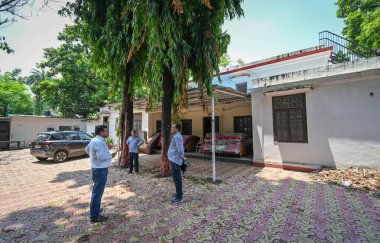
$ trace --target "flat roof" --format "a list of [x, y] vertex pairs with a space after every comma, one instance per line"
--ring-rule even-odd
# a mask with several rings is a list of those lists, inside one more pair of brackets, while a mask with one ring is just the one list
[[[315, 46], [317, 47], [313, 47], [296, 51], [288, 53], [283, 54], [276, 56], [268, 58], [237, 66], [232, 69], [224, 71], [219, 73], [219, 76], [237, 72], [246, 70], [258, 67], [272, 64], [298, 58], [323, 52], [330, 51], [334, 48], [333, 47]], [[216, 76], [218, 75], [213, 75]]]
[[251, 93], [259, 93], [277, 90], [281, 88], [292, 88], [300, 83], [304, 83], [308, 85], [316, 83], [320, 83], [324, 81], [329, 82], [343, 80], [362, 78], [369, 76], [376, 76], [380, 75], [380, 56], [356, 60], [354, 61], [341, 63], [314, 69], [308, 69], [295, 72], [286, 73], [252, 80], [253, 84], [253, 89], [251, 89]]
[[13, 117], [17, 117], [32, 118], [41, 118], [58, 119], [76, 119], [81, 120], [85, 118], [69, 117], [64, 117], [48, 116], [44, 116], [28, 115], [11, 115], [4, 117], [0, 117], [0, 119], [4, 119], [3, 120], [8, 118], [9, 119]]

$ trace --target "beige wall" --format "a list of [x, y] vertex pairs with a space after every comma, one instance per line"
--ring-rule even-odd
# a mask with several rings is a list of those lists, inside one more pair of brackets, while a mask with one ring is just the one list
[[156, 121], [158, 120], [162, 120], [161, 112], [149, 112], [148, 115], [148, 137], [151, 137], [155, 132], [156, 134]]
[[[234, 117], [239, 116], [252, 116], [251, 102], [249, 101], [244, 103], [228, 104], [224, 104], [216, 105], [215, 110], [215, 116], [219, 116], [219, 127], [221, 133], [229, 133], [234, 132]], [[211, 111], [208, 113], [199, 108], [195, 109], [194, 108], [186, 111], [181, 115], [180, 114], [180, 119], [192, 119], [192, 134], [203, 138], [203, 118], [211, 116]], [[157, 112], [153, 113], [149, 113], [149, 136], [155, 133], [156, 126], [156, 121], [161, 119], [161, 112]]]

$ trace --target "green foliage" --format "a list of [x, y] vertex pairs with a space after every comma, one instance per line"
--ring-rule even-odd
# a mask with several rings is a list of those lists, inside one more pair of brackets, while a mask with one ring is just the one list
[[6, 116], [9, 114], [30, 114], [33, 109], [33, 102], [31, 96], [28, 92], [27, 88], [24, 84], [20, 82], [21, 78], [19, 76], [19, 70], [15, 70], [11, 72], [6, 72], [4, 75], [0, 74], [0, 116]]
[[226, 67], [231, 61], [232, 60], [230, 56], [226, 53], [221, 57], [220, 62], [220, 64], [218, 64], [222, 67]]
[[169, 69], [174, 77], [175, 83], [173, 108], [174, 112], [178, 111], [186, 102], [187, 83], [191, 75], [194, 82], [198, 83], [198, 87], [202, 90], [206, 90], [207, 95], [212, 95], [212, 79], [215, 73], [219, 73], [219, 65], [221, 56], [226, 52], [230, 36], [221, 29], [225, 19], [243, 16], [243, 11], [240, 6], [242, 0], [208, 1], [164, 1], [159, 3], [151, 1], [130, 0], [123, 10], [132, 16], [132, 45], [135, 50], [144, 42], [147, 47], [147, 60], [145, 64], [144, 80], [149, 80], [150, 94], [153, 100], [159, 100], [163, 97], [162, 83], [164, 70]]
[[343, 30], [343, 34], [349, 38], [356, 41], [360, 44], [369, 48], [374, 49], [380, 48], [380, 0], [338, 0], [337, 4], [339, 8], [337, 12], [337, 17], [344, 19], [345, 25], [346, 25]]
[[37, 86], [43, 81], [47, 78], [44, 69], [38, 70], [39, 69], [34, 69], [31, 71], [31, 75], [25, 78], [25, 83], [30, 86], [32, 91], [35, 95], [35, 103], [34, 114], [37, 115], [42, 115], [44, 111], [45, 106], [41, 98], [41, 95]]
[[[222, 67], [226, 67], [229, 63], [233, 61], [231, 57], [226, 53], [221, 57], [219, 66]], [[240, 64], [244, 64], [245, 63], [243, 59], [241, 58], [240, 58], [237, 60], [235, 61]]]
[[[58, 48], [48, 48], [44, 50], [44, 60], [39, 63], [39, 67], [47, 70], [45, 79], [32, 87], [32, 91], [36, 94], [41, 95], [43, 102], [47, 104], [52, 108], [59, 111], [65, 116], [71, 116], [78, 114], [86, 117], [90, 114], [96, 112], [97, 108], [104, 105], [106, 103], [118, 101], [121, 98], [118, 92], [110, 95], [112, 89], [109, 83], [98, 77], [91, 68], [90, 61], [91, 53], [88, 47], [79, 38], [81, 30], [79, 26], [66, 26], [63, 32], [59, 34], [58, 39], [63, 42]], [[30, 78], [30, 83], [34, 80]]]
[[8, 44], [5, 40], [5, 37], [0, 36], [0, 50], [4, 51], [8, 54], [14, 53], [14, 51]]
[[[132, 81], [128, 89], [135, 98], [146, 97], [149, 92], [142, 75], [146, 61], [146, 57], [145, 48], [142, 48], [143, 43], [135, 47], [131, 46], [132, 38], [132, 30], [133, 26], [132, 17], [129, 13], [125, 12], [127, 1], [107, 0], [91, 0], [87, 1], [83, 1], [81, 6], [71, 6], [75, 10], [80, 9], [79, 17], [75, 21], [80, 28], [83, 40], [87, 43], [91, 52], [91, 64], [97, 72], [103, 79], [108, 80], [113, 88], [113, 92], [121, 92], [122, 86], [126, 79], [129, 74]], [[133, 53], [133, 59], [130, 59]]]
[[114, 143], [112, 139], [108, 137], [105, 139], [105, 140], [108, 146], [109, 145], [113, 145]]
[[160, 2], [140, 0], [119, 1], [113, 0], [85, 0], [74, 3], [68, 3], [60, 14], [74, 14], [78, 16], [76, 23], [80, 27], [83, 38], [88, 45], [92, 53], [91, 61], [103, 78], [114, 81], [113, 85], [118, 87], [125, 79], [125, 68], [128, 63], [133, 64], [132, 74], [133, 76], [129, 91], [136, 95], [136, 91], [145, 85], [153, 103], [160, 101], [163, 96], [162, 82], [165, 69], [169, 69], [174, 77], [175, 82], [174, 99], [174, 112], [185, 103], [186, 97], [187, 82], [191, 76], [201, 90], [206, 89], [208, 95], [212, 95], [212, 79], [215, 72], [219, 74], [219, 65], [222, 55], [226, 52], [230, 37], [221, 27], [225, 19], [243, 16], [241, 5], [242, 0], [227, 0], [185, 1], [177, 0]]

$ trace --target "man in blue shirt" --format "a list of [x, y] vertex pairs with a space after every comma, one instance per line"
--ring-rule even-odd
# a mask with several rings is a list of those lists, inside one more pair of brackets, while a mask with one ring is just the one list
[[181, 202], [183, 198], [182, 183], [181, 167], [185, 158], [184, 155], [184, 151], [183, 140], [182, 136], [179, 131], [180, 131], [180, 125], [178, 124], [174, 124], [171, 128], [171, 132], [172, 136], [170, 145], [168, 151], [168, 158], [170, 162], [171, 166], [171, 172], [174, 183], [176, 188], [176, 192], [174, 194], [175, 198], [171, 201], [174, 204]]
[[107, 126], [100, 125], [95, 127], [95, 136], [88, 145], [85, 150], [90, 157], [91, 163], [92, 179], [94, 184], [93, 187], [91, 200], [90, 207], [90, 219], [93, 223], [97, 222], [101, 222], [108, 219], [100, 214], [101, 210], [101, 201], [104, 191], [107, 180], [108, 168], [111, 164], [112, 158], [115, 157], [116, 153], [111, 154], [105, 140], [109, 135], [108, 131]]
[[[144, 140], [138, 136], [136, 134], [136, 130], [132, 130], [131, 135], [127, 140], [126, 143], [128, 145], [129, 149], [129, 173], [132, 173], [133, 171], [133, 166], [134, 164], [136, 174], [137, 173], [139, 173], [139, 164], [138, 160], [139, 156], [139, 145], [143, 144], [144, 142]], [[135, 161], [135, 165], [134, 163]]]

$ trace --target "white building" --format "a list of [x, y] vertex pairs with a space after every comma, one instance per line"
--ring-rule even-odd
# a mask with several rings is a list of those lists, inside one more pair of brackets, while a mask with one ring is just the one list
[[[74, 118], [51, 117], [43, 116], [14, 115], [9, 117], [0, 117], [0, 141], [20, 141], [25, 144], [27, 148], [31, 142], [35, 139], [40, 132], [53, 131], [73, 130], [86, 132], [86, 121], [82, 119]], [[10, 148], [16, 147], [16, 144], [12, 144]], [[0, 146], [4, 147], [8, 145], [0, 145]]]
[[[303, 70], [328, 66], [333, 47], [326, 47], [318, 46], [316, 47], [310, 48], [288, 53], [265, 59], [242, 65], [234, 65], [234, 68], [225, 70], [219, 74], [222, 81], [221, 85], [227, 87], [233, 88], [246, 93], [252, 89], [252, 79], [268, 77]], [[216, 76], [213, 81], [213, 84], [219, 84], [219, 80]]]
[[[115, 144], [118, 142], [118, 138], [117, 133], [118, 133], [119, 125], [120, 107], [121, 103], [113, 103], [101, 108], [100, 109], [100, 118], [97, 120], [91, 120], [87, 122], [87, 127], [86, 129], [88, 134], [93, 135], [95, 132], [95, 126], [100, 125], [106, 125], [109, 129], [109, 136]], [[145, 109], [138, 109], [134, 108], [134, 119], [133, 128], [138, 131], [140, 137], [145, 137], [149, 134], [145, 135], [144, 136], [144, 132], [148, 133], [148, 113], [143, 110]], [[150, 135], [154, 133], [155, 132], [151, 132]]]
[[[280, 55], [265, 59], [242, 65], [231, 65], [231, 69], [227, 69], [220, 73], [221, 84], [216, 76], [213, 80], [213, 84], [234, 89], [247, 94], [252, 87], [252, 79], [296, 71], [313, 68], [324, 67], [328, 65], [332, 49], [331, 47], [326, 48], [319, 46]], [[251, 108], [244, 103], [236, 102], [233, 106], [233, 108], [229, 107], [224, 109], [222, 104], [217, 105], [217, 109], [216, 114], [219, 118], [216, 126], [221, 128], [221, 131], [235, 132], [235, 121], [234, 117], [245, 120], [248, 127], [252, 120]], [[134, 104], [134, 129], [139, 130], [139, 137], [149, 137], [159, 130], [161, 117], [161, 113], [159, 109], [154, 112], [145, 112], [144, 102], [140, 100]], [[100, 109], [100, 119], [96, 121], [89, 121], [87, 124], [87, 132], [90, 134], [94, 133], [95, 126], [103, 124], [109, 126], [110, 137], [115, 143], [118, 141], [117, 132], [119, 126], [118, 122], [120, 107], [121, 103], [112, 103]], [[189, 130], [201, 138], [204, 134], [205, 129], [205, 122], [201, 120], [209, 116], [209, 114], [203, 114], [201, 107], [193, 107], [181, 118], [192, 126]], [[232, 108], [235, 112], [226, 112]], [[226, 116], [235, 116], [230, 119]], [[231, 104], [225, 104], [224, 106], [231, 106]], [[228, 94], [237, 96], [237, 94]], [[193, 116], [202, 116], [198, 118]], [[253, 130], [250, 126], [249, 130]], [[187, 122], [192, 119], [192, 122]]]
[[380, 57], [374, 57], [315, 69], [309, 69], [261, 78], [254, 78], [251, 83], [253, 88], [251, 94], [253, 121], [253, 137], [254, 161], [268, 163], [289, 163], [326, 166], [330, 167], [345, 166], [380, 168]]
[[[314, 165], [331, 167], [342, 166], [353, 166], [380, 168], [380, 94], [379, 57], [340, 64], [330, 64], [333, 47], [323, 47], [319, 46], [237, 66], [220, 74], [221, 84], [216, 76], [212, 83], [220, 85], [216, 93], [225, 93], [231, 101], [219, 103], [216, 107], [216, 126], [223, 132], [234, 132], [238, 129], [252, 132], [253, 146], [253, 161], [257, 164], [272, 166], [311, 169]], [[134, 128], [139, 129], [141, 137], [149, 137], [160, 129], [161, 111], [145, 112], [144, 101], [138, 100], [134, 105]], [[211, 123], [205, 122], [210, 115], [201, 111], [200, 107], [193, 106], [182, 114], [181, 121], [186, 122], [186, 130], [201, 138]], [[117, 137], [119, 110], [120, 103], [109, 105], [101, 109], [101, 119], [88, 123], [87, 129], [90, 134], [99, 123], [109, 125], [110, 137], [116, 142]], [[222, 87], [228, 87], [240, 92], [225, 91]], [[239, 102], [232, 101], [232, 97], [241, 98]], [[251, 97], [242, 97], [243, 93], [250, 93]]]

